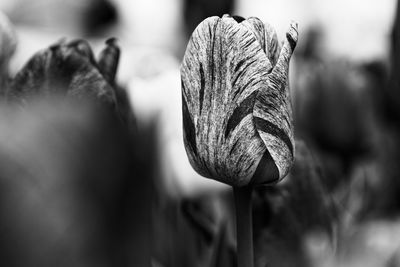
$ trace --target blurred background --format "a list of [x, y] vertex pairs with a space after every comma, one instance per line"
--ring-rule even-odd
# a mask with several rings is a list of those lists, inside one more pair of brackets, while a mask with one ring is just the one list
[[0, 167], [0, 203], [0, 266], [17, 266], [235, 266], [235, 230], [231, 190], [228, 186], [199, 176], [190, 167], [183, 147], [179, 66], [192, 31], [206, 17], [229, 13], [246, 17], [255, 16], [272, 25], [282, 41], [292, 19], [299, 23], [299, 41], [291, 63], [290, 75], [295, 121], [295, 134], [297, 141], [295, 165], [287, 178], [276, 187], [259, 187], [253, 197], [254, 234], [256, 266], [400, 266], [400, 86], [398, 75], [400, 68], [400, 27], [398, 3], [394, 0], [346, 0], [335, 1], [299, 0], [130, 0], [69, 0], [0, 0], [0, 27], [15, 39], [0, 38], [2, 76], [14, 77], [33, 55], [65, 37], [69, 40], [79, 38], [87, 39], [97, 56], [108, 37], [116, 37], [121, 50], [116, 82], [127, 94], [130, 111], [135, 118], [135, 131], [128, 136], [113, 121], [94, 114], [92, 108], [36, 101], [27, 112], [3, 104], [0, 120]]

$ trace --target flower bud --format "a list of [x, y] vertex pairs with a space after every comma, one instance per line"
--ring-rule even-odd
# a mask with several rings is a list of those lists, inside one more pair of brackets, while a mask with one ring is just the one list
[[210, 17], [201, 22], [192, 35], [188, 44], [181, 67], [184, 140], [186, 151], [192, 167], [201, 175], [235, 186], [242, 186], [252, 184], [270, 184], [283, 178], [288, 172], [293, 162], [294, 146], [292, 116], [288, 78], [289, 61], [297, 42], [297, 23], [292, 23], [280, 50], [275, 32], [270, 26], [255, 18], [246, 19], [224, 15], [222, 18]]

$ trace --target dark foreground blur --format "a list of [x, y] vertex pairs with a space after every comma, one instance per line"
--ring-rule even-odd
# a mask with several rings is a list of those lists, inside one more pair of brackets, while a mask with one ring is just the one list
[[1, 113], [0, 200], [0, 250], [1, 266], [145, 266], [149, 256], [150, 210], [143, 203], [151, 203], [150, 185], [152, 165], [148, 166], [153, 160], [138, 152], [149, 137], [144, 135], [140, 139], [142, 143], [132, 144], [128, 135], [110, 114], [87, 103], [69, 103], [55, 99], [51, 101], [38, 101], [23, 109], [15, 106], [1, 106]]

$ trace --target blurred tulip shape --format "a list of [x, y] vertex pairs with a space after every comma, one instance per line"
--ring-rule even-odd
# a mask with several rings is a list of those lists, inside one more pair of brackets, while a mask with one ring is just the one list
[[78, 99], [90, 99], [108, 104], [112, 106], [116, 106], [116, 99], [115, 92], [110, 80], [115, 77], [116, 65], [118, 61], [119, 54], [115, 53], [116, 63], [107, 63], [109, 62], [110, 46], [116, 47], [114, 42], [108, 42], [106, 48], [101, 55], [100, 60], [101, 65], [96, 61], [89, 43], [86, 40], [80, 39], [73, 40], [68, 42], [63, 39], [49, 47], [36, 53], [17, 74], [12, 82], [11, 87], [8, 93], [8, 99], [23, 103], [28, 101], [32, 98], [41, 98], [49, 96], [60, 95], [71, 96]]
[[181, 66], [184, 143], [189, 161], [194, 169], [203, 176], [214, 179], [233, 186], [239, 186], [275, 183], [285, 177], [293, 163], [294, 147], [292, 113], [288, 79], [289, 62], [298, 39], [297, 23], [291, 23], [281, 50], [274, 29], [257, 18], [246, 19], [236, 16], [225, 15], [221, 18], [215, 16], [206, 19], [197, 26], [190, 39]]

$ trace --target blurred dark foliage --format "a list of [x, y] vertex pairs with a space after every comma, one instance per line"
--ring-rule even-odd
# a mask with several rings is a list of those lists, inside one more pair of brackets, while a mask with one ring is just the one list
[[[307, 142], [315, 152], [324, 174], [324, 183], [331, 194], [342, 197], [346, 194], [342, 191], [349, 191], [354, 173], [367, 163], [375, 163], [381, 160], [382, 150], [388, 140], [382, 136], [388, 132], [388, 119], [385, 115], [386, 102], [385, 91], [387, 84], [388, 71], [384, 63], [380, 61], [374, 61], [361, 64], [355, 64], [343, 59], [322, 58], [323, 51], [318, 51], [318, 45], [307, 39], [305, 42], [306, 46], [298, 51], [296, 63], [299, 67], [296, 73], [295, 83], [296, 88], [294, 104], [295, 108], [296, 134]], [[309, 35], [312, 40], [317, 41], [322, 39], [316, 35], [321, 35], [317, 30], [313, 30]], [[395, 159], [395, 155], [389, 155]]]
[[194, 30], [200, 22], [208, 17], [213, 16], [220, 16], [220, 17], [224, 14], [231, 14], [235, 7], [235, 0], [222, 0], [218, 1], [210, 0], [183, 0], [184, 7], [183, 19], [184, 17], [185, 32], [188, 39]]
[[304, 248], [304, 239], [308, 234], [315, 233], [324, 234], [334, 243], [335, 235], [334, 230], [338, 221], [336, 206], [328, 193], [323, 183], [321, 170], [314, 158], [311, 152], [307, 147], [304, 142], [296, 141], [296, 148], [295, 163], [289, 175], [284, 182], [273, 187], [261, 187], [256, 189], [253, 212], [254, 220], [254, 234], [256, 266], [310, 266]]
[[[322, 183], [326, 189], [326, 195], [332, 197], [336, 212], [338, 251], [332, 254], [335, 259], [330, 262], [321, 258], [321, 262], [314, 262], [312, 266], [320, 266], [323, 262], [327, 266], [337, 266], [338, 262], [344, 266], [352, 261], [362, 264], [366, 254], [375, 255], [379, 262], [386, 262], [384, 266], [394, 266], [398, 248], [385, 253], [377, 246], [368, 248], [368, 238], [380, 239], [390, 243], [390, 230], [395, 236], [396, 226], [389, 230], [373, 234], [374, 229], [379, 230], [382, 224], [395, 224], [400, 212], [399, 153], [398, 106], [400, 89], [398, 84], [399, 52], [399, 14], [398, 12], [393, 31], [390, 64], [379, 60], [356, 64], [343, 59], [333, 58], [321, 51], [314, 51], [320, 46], [313, 43], [321, 39], [319, 31], [312, 31], [303, 50], [297, 50], [297, 67], [295, 76], [295, 102], [296, 134], [304, 139], [314, 152], [315, 158], [321, 167]], [[393, 256], [393, 260], [387, 260]], [[372, 264], [367, 266], [379, 266]]]
[[[378, 183], [372, 184], [375, 188], [371, 190], [369, 201], [367, 201], [376, 215], [386, 218], [392, 218], [400, 215], [400, 167], [398, 163], [400, 158], [399, 148], [400, 146], [400, 112], [399, 108], [400, 100], [400, 84], [399, 80], [400, 62], [400, 6], [398, 1], [395, 20], [391, 38], [391, 45], [390, 70], [387, 82], [381, 82], [381, 91], [382, 97], [378, 98], [381, 102], [378, 111], [381, 119], [378, 124], [379, 128], [379, 139], [380, 143], [377, 144], [379, 173], [381, 176]], [[371, 201], [372, 198], [379, 199], [379, 201]], [[384, 198], [379, 196], [384, 195]]]
[[391, 37], [391, 55], [390, 60], [391, 70], [388, 87], [386, 85], [386, 98], [385, 96], [386, 106], [387, 109], [386, 114], [398, 128], [400, 116], [400, 109], [399, 111], [400, 103], [400, 84], [398, 72], [400, 68], [400, 8], [398, 3], [394, 24]]
[[[255, 266], [309, 266], [310, 264], [304, 250], [304, 239], [308, 234], [317, 233], [326, 235], [333, 245], [335, 241], [335, 230], [338, 218], [336, 207], [333, 200], [329, 195], [323, 183], [321, 171], [312, 154], [303, 142], [298, 142], [296, 156], [295, 165], [286, 181], [274, 187], [258, 187], [253, 197], [253, 203], [255, 255]], [[158, 266], [194, 266], [227, 267], [236, 266], [235, 210], [233, 204], [233, 195], [231, 191], [216, 193], [205, 193], [192, 197], [178, 198], [171, 198], [160, 192], [155, 194], [155, 198], [164, 200], [155, 204], [153, 212], [153, 227], [156, 250], [154, 254]]]
[[153, 218], [154, 244], [155, 248], [154, 259], [162, 266], [216, 266], [236, 266], [236, 256], [235, 244], [232, 235], [233, 231], [227, 217], [232, 214], [231, 195], [229, 191], [223, 194], [203, 194], [198, 196], [181, 198], [164, 196], [162, 203], [156, 202], [154, 207]]
[[[349, 173], [355, 162], [370, 155], [371, 149], [370, 120], [375, 119], [373, 107], [377, 105], [371, 95], [383, 84], [377, 84], [380, 77], [376, 77], [377, 81], [370, 81], [371, 74], [379, 71], [378, 66], [370, 65], [364, 68], [341, 59], [326, 59], [321, 56], [323, 52], [318, 50], [319, 45], [314, 43], [322, 40], [317, 29], [313, 29], [308, 36], [311, 39], [306, 39], [304, 48], [298, 51], [297, 56], [298, 72], [296, 92], [295, 106], [296, 133], [322, 152], [332, 156], [338, 160], [345, 173]], [[377, 76], [382, 74], [377, 72]]]

